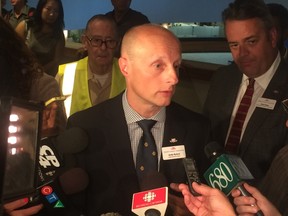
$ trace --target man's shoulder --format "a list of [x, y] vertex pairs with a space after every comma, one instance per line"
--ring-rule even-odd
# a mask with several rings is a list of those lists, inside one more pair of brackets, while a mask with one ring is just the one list
[[140, 12], [132, 9], [130, 8], [128, 12], [130, 16], [131, 16], [138, 19], [143, 21], [143, 23], [148, 23], [150, 22], [147, 16]]
[[175, 102], [172, 102], [167, 108], [167, 116], [169, 116], [169, 115], [182, 121], [189, 121], [198, 122], [209, 123], [209, 119], [202, 114], [198, 113], [187, 108]]
[[96, 119], [99, 120], [110, 116], [111, 112], [114, 110], [121, 109], [121, 95], [123, 94], [121, 94], [115, 97], [104, 101], [99, 104], [96, 105], [88, 108], [84, 110], [79, 111], [75, 113], [69, 117], [71, 120], [80, 119], [88, 121], [95, 121], [92, 119]]

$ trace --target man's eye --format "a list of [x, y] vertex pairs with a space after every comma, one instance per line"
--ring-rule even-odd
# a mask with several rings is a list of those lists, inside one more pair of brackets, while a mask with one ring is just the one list
[[156, 68], [160, 68], [161, 66], [161, 64], [154, 64], [155, 69]]
[[229, 44], [229, 47], [232, 48], [237, 48], [238, 46], [238, 44]]
[[94, 38], [91, 40], [95, 43], [99, 43], [103, 40], [95, 38]]
[[251, 44], [255, 44], [256, 42], [256, 40], [254, 39], [252, 40], [248, 40], [248, 43]]

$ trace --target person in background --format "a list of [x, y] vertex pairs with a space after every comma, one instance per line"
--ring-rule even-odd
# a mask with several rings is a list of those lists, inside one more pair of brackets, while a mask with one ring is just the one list
[[5, 8], [6, 2], [6, 0], [1, 0], [1, 16], [5, 19], [6, 19], [8, 12]]
[[[210, 130], [210, 124], [208, 119], [171, 101], [173, 95], [178, 82], [179, 70], [181, 63], [181, 46], [179, 40], [173, 33], [159, 25], [145, 24], [130, 29], [125, 35], [122, 42], [121, 55], [119, 59], [119, 66], [126, 82], [126, 90], [121, 94], [100, 104], [76, 113], [68, 118], [67, 128], [79, 127], [85, 130], [89, 138], [87, 149], [77, 155], [79, 166], [88, 172], [90, 183], [85, 193], [73, 197], [75, 202], [86, 216], [99, 215], [112, 212], [122, 215], [132, 215], [131, 208], [133, 193], [140, 192], [143, 181], [141, 174], [146, 171], [147, 166], [140, 166], [138, 162], [141, 150], [140, 139], [143, 133], [138, 121], [154, 121], [151, 131], [155, 141], [155, 149], [146, 161], [155, 160], [155, 168], [150, 172], [165, 176], [167, 183], [175, 182], [177, 183], [186, 182], [185, 170], [181, 160], [173, 160], [165, 150], [165, 146], [176, 154], [177, 149], [188, 157], [193, 157], [198, 163], [199, 172], [203, 174], [207, 160], [204, 153], [204, 147], [209, 140]], [[169, 206], [165, 215], [190, 215], [184, 204], [181, 194], [175, 193], [171, 190], [169, 196]]]
[[[111, 2], [114, 8], [114, 10], [107, 13], [106, 14], [115, 20], [116, 24], [117, 22], [118, 31], [120, 38], [121, 39], [122, 39], [125, 33], [132, 27], [143, 24], [148, 23], [150, 23], [149, 19], [143, 14], [130, 8], [131, 2], [133, 0], [111, 0]], [[120, 49], [119, 48], [115, 54], [116, 57], [119, 57], [120, 53]]]
[[31, 7], [27, 5], [27, 0], [10, 0], [10, 2], [13, 8], [9, 13], [8, 17], [7, 18], [12, 27], [15, 29], [20, 22], [30, 17], [32, 17], [34, 12], [35, 8]]
[[[267, 173], [262, 182], [259, 186], [259, 190], [270, 200], [283, 215], [288, 215], [288, 189], [287, 185], [288, 179], [288, 145], [286, 145], [278, 152], [271, 165]], [[286, 125], [288, 128], [288, 122], [287, 120]]]
[[65, 44], [65, 40], [63, 32], [64, 26], [64, 15], [63, 6], [61, 0], [39, 0], [35, 11], [34, 16], [27, 20], [22, 21], [15, 30], [26, 42], [26, 43], [35, 55], [40, 64], [44, 67], [44, 71], [49, 75], [54, 76], [57, 74], [59, 63], [63, 55]]
[[287, 52], [288, 44], [288, 9], [283, 6], [283, 5], [275, 3], [268, 3], [267, 6], [273, 18], [278, 34], [278, 47], [281, 54], [287, 62], [288, 58], [288, 54]]
[[[41, 101], [46, 101], [53, 97], [61, 95], [57, 81], [52, 77], [44, 73], [42, 68], [33, 57], [33, 55], [24, 42], [16, 33], [12, 27], [3, 19], [0, 17], [0, 65], [0, 97], [6, 96], [18, 98], [26, 100]], [[46, 122], [43, 121], [41, 135], [55, 135], [61, 130], [63, 130], [66, 124], [66, 119], [63, 107], [61, 104], [55, 102], [45, 108], [43, 115], [45, 116]], [[5, 212], [9, 215], [33, 215], [42, 208], [42, 205], [38, 205], [24, 210], [14, 210], [28, 203], [28, 198], [24, 198], [4, 205]], [[58, 117], [55, 119], [55, 115]]]
[[[235, 154], [241, 157], [255, 179], [253, 184], [257, 185], [262, 180], [270, 166], [273, 159], [278, 151], [287, 143], [288, 131], [285, 126], [286, 114], [281, 105], [282, 100], [287, 97], [288, 75], [288, 68], [286, 63], [281, 56], [277, 44], [277, 32], [274, 26], [273, 20], [265, 3], [261, 0], [236, 0], [223, 11], [222, 15], [224, 23], [226, 36], [234, 61], [231, 65], [220, 68], [213, 76], [207, 98], [204, 107], [204, 114], [212, 121], [212, 139], [216, 141], [224, 147], [227, 153]], [[244, 103], [249, 108], [244, 112], [237, 112], [238, 107], [243, 108]], [[250, 108], [247, 102], [251, 100]]]
[[84, 48], [87, 52], [88, 56], [76, 62], [60, 65], [56, 79], [58, 80], [61, 88], [64, 95], [72, 95], [70, 99], [69, 97], [65, 102], [66, 113], [68, 117], [72, 114], [79, 111], [90, 107], [104, 101], [117, 95], [125, 89], [125, 81], [123, 76], [120, 71], [117, 59], [113, 57], [116, 50], [119, 44], [119, 39], [116, 26], [114, 20], [105, 15], [100, 14], [94, 16], [87, 21], [86, 29], [82, 37], [82, 41]]
[[[198, 184], [193, 181], [192, 185], [195, 191], [201, 194], [201, 196], [194, 197], [190, 192], [188, 186], [185, 184], [173, 184], [172, 187], [179, 188], [183, 195], [185, 204], [191, 213], [192, 213], [196, 216], [236, 216], [236, 212], [234, 210], [232, 205], [227, 197], [220, 190], [212, 188], [204, 184]], [[242, 196], [239, 190], [235, 188], [232, 192], [232, 196], [234, 197], [234, 204], [236, 205], [237, 215], [254, 215], [260, 208], [265, 216], [282, 216], [272, 203], [259, 192], [256, 188], [249, 185], [245, 182], [244, 186], [247, 190], [247, 191], [251, 193], [252, 197], [248, 197]]]

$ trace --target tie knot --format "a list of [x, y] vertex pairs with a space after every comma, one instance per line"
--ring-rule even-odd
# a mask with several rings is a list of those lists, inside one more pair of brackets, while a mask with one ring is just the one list
[[151, 131], [152, 127], [154, 126], [157, 121], [149, 119], [143, 119], [145, 120], [141, 120], [137, 122], [139, 126], [140, 126], [142, 130], [146, 132], [147, 131]]
[[251, 78], [249, 78], [249, 82], [248, 86], [250, 87], [254, 87], [255, 79]]

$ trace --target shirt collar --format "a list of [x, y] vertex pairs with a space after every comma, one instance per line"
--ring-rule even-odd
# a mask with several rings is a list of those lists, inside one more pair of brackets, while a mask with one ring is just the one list
[[[280, 63], [281, 59], [280, 53], [278, 52], [277, 56], [274, 61], [270, 67], [265, 73], [260, 76], [254, 79], [263, 89], [266, 89], [268, 85], [275, 73]], [[242, 82], [242, 83], [246, 83], [249, 78], [244, 74], [243, 73]]]
[[[127, 99], [127, 91], [126, 89], [122, 97], [122, 102], [124, 111], [127, 124], [134, 123], [141, 120], [145, 119], [130, 106]], [[165, 121], [166, 111], [166, 107], [162, 107], [158, 113], [148, 119], [152, 119], [155, 120], [158, 122], [163, 122]]]

